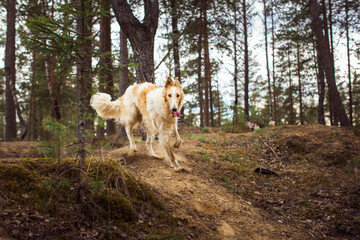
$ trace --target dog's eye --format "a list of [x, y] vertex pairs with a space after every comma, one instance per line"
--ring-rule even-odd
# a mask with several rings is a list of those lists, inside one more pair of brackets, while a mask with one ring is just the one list
[[171, 94], [168, 94], [168, 97], [171, 97]]
[[180, 97], [179, 93], [178, 95], [177, 93], [177, 97]]

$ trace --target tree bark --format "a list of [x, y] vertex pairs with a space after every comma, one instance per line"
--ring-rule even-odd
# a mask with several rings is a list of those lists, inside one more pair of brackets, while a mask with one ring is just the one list
[[[108, 93], [109, 95], [113, 97], [113, 91], [114, 85], [112, 71], [113, 72], [111, 51], [112, 47], [111, 42], [111, 25], [110, 4], [110, 0], [101, 0], [100, 3], [101, 12], [100, 19], [100, 39], [99, 46], [100, 60], [99, 65], [100, 69], [99, 74], [99, 80], [100, 84], [99, 89], [102, 92]], [[116, 133], [115, 127], [115, 123], [113, 119], [109, 119], [111, 120], [106, 120], [106, 132], [108, 136]], [[98, 134], [103, 137], [105, 131], [103, 127], [98, 129]]]
[[[124, 94], [126, 90], [129, 85], [129, 71], [127, 66], [128, 62], [128, 53], [127, 38], [124, 32], [125, 31], [120, 30], [120, 57], [119, 62], [120, 66], [119, 79], [119, 97], [120, 97]], [[126, 134], [125, 127], [121, 125], [120, 130], [119, 136], [122, 138], [126, 138]]]
[[[178, 5], [176, 0], [171, 0], [170, 2], [171, 10], [171, 14], [172, 34], [172, 39], [173, 51], [174, 63], [175, 77], [178, 77], [179, 82], [181, 83], [181, 75], [179, 47], [179, 40], [180, 34], [178, 28]], [[181, 110], [181, 114], [178, 120], [178, 124], [180, 125], [184, 124], [184, 106]]]
[[90, 100], [92, 92], [92, 51], [93, 53], [92, 44], [92, 20], [93, 16], [92, 9], [92, 0], [77, 0], [78, 13], [79, 12], [77, 21], [78, 41], [79, 45], [77, 74], [78, 82], [79, 84], [78, 89], [82, 91], [81, 94], [81, 101], [86, 112], [84, 112], [85, 116], [85, 129], [92, 132], [94, 129], [94, 111], [90, 105]]
[[[45, 66], [46, 70], [45, 71], [47, 80], [47, 84], [49, 92], [50, 98], [50, 107], [51, 117], [57, 119], [55, 120], [60, 120], [61, 116], [59, 104], [58, 95], [56, 92], [55, 72], [55, 68], [56, 60], [54, 53], [45, 58]], [[47, 16], [48, 11], [48, 7], [47, 2], [44, 1], [42, 4], [42, 15]], [[54, 4], [52, 1], [51, 10], [51, 15], [52, 21], [54, 18]], [[48, 43], [45, 39], [43, 44], [53, 44], [53, 42]]]
[[[20, 124], [22, 127], [22, 131], [20, 137], [22, 141], [25, 137], [28, 130], [27, 125], [25, 121], [22, 116], [21, 110], [16, 93], [16, 73], [15, 62], [16, 58], [15, 53], [15, 38], [16, 32], [15, 28], [16, 16], [16, 1], [8, 0], [8, 6], [7, 25], [8, 29], [7, 30], [6, 51], [5, 56], [5, 64], [6, 82], [8, 83], [11, 90], [11, 96], [13, 100], [16, 111]], [[16, 132], [15, 135], [16, 137]]]
[[302, 125], [304, 125], [303, 105], [302, 96], [302, 87], [301, 74], [302, 64], [301, 66], [300, 52], [300, 48], [299, 43], [296, 43], [297, 51], [297, 71], [298, 83], [299, 99], [300, 123]]
[[247, 121], [249, 121], [249, 69], [248, 42], [247, 23], [247, 15], [246, 0], [243, 0], [242, 5], [243, 9], [243, 20], [244, 40], [244, 110], [245, 116]]
[[276, 90], [275, 65], [275, 35], [274, 18], [273, 1], [271, 1], [271, 11], [272, 29], [272, 64], [273, 68], [272, 71], [272, 75], [273, 83], [272, 81], [273, 95], [273, 105], [274, 103], [273, 112], [273, 119], [276, 125], [277, 121], [277, 103]]
[[[325, 97], [325, 80], [324, 71], [321, 65], [321, 64], [318, 63], [320, 62], [319, 55], [319, 51], [317, 48], [315, 42], [314, 44], [314, 55], [316, 60], [315, 61], [315, 70], [317, 69], [316, 73], [317, 77], [318, 95], [319, 95], [318, 102], [317, 112], [318, 116], [318, 124], [326, 125], [325, 124], [324, 103]], [[315, 53], [315, 48], [317, 53], [316, 55]]]
[[204, 79], [204, 84], [205, 96], [204, 95], [205, 102], [205, 126], [210, 126], [209, 122], [210, 118], [209, 109], [210, 107], [209, 102], [209, 83], [211, 80], [211, 73], [209, 56], [208, 41], [208, 35], [207, 30], [208, 32], [207, 25], [207, 8], [206, 3], [204, 0], [200, 0], [202, 1], [202, 6], [200, 10], [201, 11], [203, 11], [203, 46], [202, 44], [204, 51], [204, 70], [205, 74]]
[[264, 10], [264, 25], [265, 45], [266, 63], [267, 74], [268, 90], [268, 97], [269, 113], [270, 121], [274, 120], [273, 119], [273, 113], [272, 94], [271, 88], [270, 69], [269, 65], [268, 46], [268, 39], [267, 20], [267, 11], [266, 0], [263, 0]]
[[16, 119], [15, 104], [12, 92], [11, 83], [15, 81], [15, 76], [16, 72], [15, 67], [15, 38], [16, 32], [15, 28], [16, 14], [16, 0], [7, 0], [7, 24], [6, 41], [5, 64], [6, 83], [5, 96], [6, 100], [5, 105], [5, 122], [6, 120], [5, 129], [5, 141], [11, 141], [16, 139]]
[[197, 48], [198, 52], [197, 71], [198, 77], [198, 95], [199, 99], [200, 115], [200, 126], [201, 128], [204, 127], [204, 114], [203, 116], [204, 110], [203, 92], [202, 85], [202, 23], [203, 19], [202, 12], [200, 9], [199, 25], [199, 29], [198, 44]]
[[289, 86], [289, 93], [290, 105], [289, 110], [290, 114], [289, 119], [289, 124], [295, 124], [294, 118], [293, 101], [293, 88], [292, 83], [291, 68], [290, 53], [288, 50], [288, 68]]
[[331, 60], [331, 55], [329, 47], [327, 47], [325, 38], [323, 34], [323, 30], [319, 15], [318, 4], [316, 0], [309, 0], [312, 23], [314, 34], [315, 34], [316, 42], [319, 48], [320, 59], [320, 63], [324, 69], [327, 80], [328, 87], [329, 91], [330, 99], [334, 107], [334, 112], [337, 116], [340, 122], [341, 126], [351, 126], [350, 122], [347, 116], [343, 105], [336, 85], [335, 78], [334, 69]]
[[88, 110], [85, 103], [87, 102], [87, 96], [90, 95], [88, 90], [89, 84], [91, 82], [91, 77], [90, 73], [91, 69], [91, 45], [93, 43], [89, 39], [91, 32], [91, 17], [87, 16], [89, 15], [91, 10], [91, 1], [85, 0], [76, 0], [77, 15], [78, 45], [79, 50], [77, 62], [77, 110], [78, 124], [77, 135], [79, 147], [78, 155], [79, 157], [79, 166], [80, 170], [79, 181], [80, 185], [79, 187], [78, 194], [79, 202], [83, 202], [85, 195], [85, 189], [86, 169], [85, 161], [86, 153], [85, 148], [86, 132], [85, 134], [86, 126], [86, 122], [84, 114]]
[[234, 25], [234, 38], [232, 44], [233, 42], [234, 56], [233, 60], [234, 62], [234, 72], [233, 76], [234, 88], [234, 100], [233, 119], [233, 127], [238, 121], [238, 109], [239, 99], [238, 80], [238, 47], [237, 33], [238, 35], [237, 26], [238, 19], [237, 14], [237, 6], [235, 0], [233, 5], [234, 11], [234, 19], [233, 17]]
[[348, 111], [349, 116], [350, 124], [353, 125], [353, 98], [352, 87], [351, 72], [350, 53], [350, 47], [349, 28], [349, 4], [348, 0], [345, 0], [345, 20], [346, 40], [347, 51], [348, 71], [348, 89], [349, 101], [348, 105], [349, 109]]
[[129, 40], [133, 49], [135, 60], [139, 64], [136, 68], [136, 76], [137, 82], [150, 82], [154, 83], [155, 78], [154, 75], [154, 36], [155, 36], [158, 24], [159, 10], [159, 5], [158, 0], [144, 0], [145, 10], [145, 17], [142, 23], [134, 16], [130, 7], [130, 6], [126, 0], [112, 0], [112, 5], [116, 18], [122, 29], [125, 33]]

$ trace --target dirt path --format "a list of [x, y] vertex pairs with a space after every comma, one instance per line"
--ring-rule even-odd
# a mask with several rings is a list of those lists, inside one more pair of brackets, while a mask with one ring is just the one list
[[[126, 147], [111, 151], [109, 154], [113, 157], [122, 159], [128, 169], [163, 195], [170, 206], [171, 212], [169, 213], [180, 220], [178, 224], [189, 224], [197, 235], [192, 236], [196, 239], [257, 239], [310, 239], [303, 229], [297, 229], [272, 220], [263, 212], [243, 200], [238, 196], [231, 194], [228, 190], [216, 183], [206, 175], [206, 163], [190, 159], [185, 158], [186, 152], [191, 148], [193, 143], [189, 142], [184, 144], [176, 151], [179, 162], [185, 170], [177, 171], [168, 166], [166, 162], [162, 159], [157, 159], [147, 156], [144, 143], [137, 143], [138, 151], [133, 158], [125, 157], [130, 148]], [[156, 152], [157, 147], [156, 143], [154, 148]]]

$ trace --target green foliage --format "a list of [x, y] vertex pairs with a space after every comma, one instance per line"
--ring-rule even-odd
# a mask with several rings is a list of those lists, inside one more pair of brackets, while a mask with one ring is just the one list
[[49, 117], [46, 117], [43, 121], [43, 125], [44, 129], [48, 131], [57, 138], [58, 138], [65, 134], [66, 126], [63, 125], [53, 118]]
[[203, 127], [201, 130], [202, 133], [210, 133], [210, 128], [208, 127]]
[[209, 159], [210, 161], [210, 156], [206, 155], [208, 154], [203, 151], [199, 151], [198, 154], [201, 155], [201, 156], [203, 159], [208, 161]]
[[65, 126], [60, 123], [55, 119], [50, 117], [46, 117], [43, 121], [43, 128], [54, 136], [56, 140], [55, 147], [51, 146], [54, 144], [50, 141], [48, 142], [44, 145], [45, 149], [47, 144], [48, 150], [44, 149], [44, 151], [40, 154], [46, 157], [56, 157], [51, 154], [56, 154], [60, 166], [61, 150], [62, 143], [61, 138], [65, 133], [66, 129], [66, 126]]

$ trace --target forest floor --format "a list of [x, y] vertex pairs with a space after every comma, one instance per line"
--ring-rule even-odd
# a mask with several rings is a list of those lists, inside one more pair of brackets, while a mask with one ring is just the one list
[[[89, 151], [98, 159], [114, 159], [139, 180], [148, 184], [162, 201], [165, 206], [161, 211], [171, 218], [172, 225], [147, 218], [137, 218], [137, 223], [152, 229], [162, 227], [171, 233], [161, 235], [141, 234], [129, 231], [124, 239], [279, 239], [360, 239], [360, 132], [353, 128], [341, 128], [316, 125], [305, 126], [279, 126], [253, 132], [241, 133], [226, 133], [213, 128], [205, 134], [197, 128], [185, 127], [180, 128], [180, 134], [184, 143], [174, 152], [182, 168], [174, 171], [163, 159], [156, 159], [147, 155], [144, 144], [138, 136], [137, 141], [138, 152], [130, 154], [127, 146], [117, 148], [107, 144], [95, 144]], [[34, 157], [34, 145], [30, 143], [17, 143], [0, 143], [0, 163], [9, 159]], [[9, 213], [0, 212], [0, 237], [14, 235], [10, 225], [4, 224]], [[0, 207], [6, 193], [0, 191]], [[157, 140], [154, 144], [155, 152], [161, 155], [157, 150]], [[32, 239], [29, 234], [21, 239]], [[116, 140], [108, 139], [109, 143]], [[154, 230], [142, 231], [146, 233]]]

